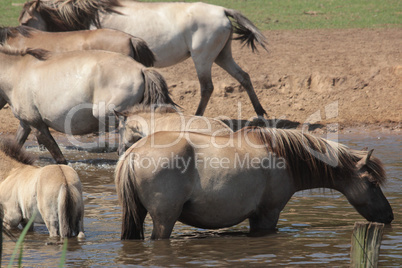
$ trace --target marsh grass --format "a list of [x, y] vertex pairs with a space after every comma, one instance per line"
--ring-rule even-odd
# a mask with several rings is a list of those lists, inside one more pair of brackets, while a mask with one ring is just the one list
[[8, 267], [12, 267], [17, 254], [18, 254], [19, 251], [18, 266], [18, 267], [22, 267], [23, 249], [23, 243], [26, 235], [36, 216], [36, 213], [34, 213], [31, 218], [28, 222], [26, 226], [24, 228], [17, 242], [11, 257], [9, 263]]
[[[250, 19], [262, 30], [283, 30], [306, 29], [327, 29], [334, 28], [338, 29], [355, 28], [375, 28], [402, 27], [402, 0], [312, 0], [308, 1], [304, 0], [284, 0], [280, 1], [264, 0], [203, 0], [202, 2], [223, 6], [229, 8], [235, 9], [240, 11]], [[25, 0], [0, 0], [0, 26], [17, 26], [19, 13]], [[186, 0], [183, 2], [196, 2], [200, 0]], [[156, 0], [147, 0], [143, 2], [160, 2]], [[177, 0], [164, 0], [167, 2], [172, 2]]]
[[[24, 240], [26, 235], [36, 216], [36, 213], [34, 213], [31, 218], [27, 224], [24, 228], [15, 246], [9, 262], [8, 267], [13, 267], [15, 263], [17, 254], [18, 254], [18, 260], [17, 258], [18, 263], [17, 267], [23, 267], [22, 261], [23, 259], [23, 250]], [[2, 258], [2, 252], [3, 228], [3, 212], [0, 206], [0, 266], [1, 268]], [[63, 242], [62, 254], [61, 255], [59, 267], [65, 267], [67, 248], [68, 244], [68, 240], [66, 237]]]

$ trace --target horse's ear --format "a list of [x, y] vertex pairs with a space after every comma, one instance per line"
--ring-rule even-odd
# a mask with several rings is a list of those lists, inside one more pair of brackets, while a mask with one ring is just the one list
[[40, 4], [40, 0], [36, 0], [38, 1], [30, 2], [33, 3], [29, 6], [28, 13], [31, 15], [33, 15], [33, 13], [38, 7], [39, 9]]
[[367, 155], [362, 158], [362, 159], [358, 161], [356, 165], [357, 169], [360, 169], [366, 165], [367, 165], [374, 150], [375, 149], [370, 149], [372, 150], [368, 151]]

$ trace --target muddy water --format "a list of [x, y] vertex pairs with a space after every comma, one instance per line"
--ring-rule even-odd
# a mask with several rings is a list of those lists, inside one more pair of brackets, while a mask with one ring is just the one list
[[[309, 267], [314, 266], [348, 266], [349, 262], [350, 243], [354, 222], [363, 220], [340, 193], [327, 190], [304, 191], [295, 195], [282, 212], [278, 225], [278, 231], [274, 234], [262, 237], [247, 237], [248, 223], [244, 222], [234, 227], [220, 230], [201, 230], [177, 223], [171, 239], [167, 241], [149, 241], [152, 225], [149, 217], [146, 221], [146, 241], [120, 241], [120, 210], [118, 206], [113, 179], [113, 172], [117, 158], [116, 153], [95, 153], [66, 149], [64, 153], [79, 174], [84, 186], [85, 210], [85, 229], [87, 238], [81, 241], [74, 238], [69, 240], [66, 265], [78, 267], [118, 266], [197, 266], [226, 266], [230, 265], [253, 266], [287, 266], [292, 265]], [[394, 210], [395, 219], [391, 226], [386, 226], [381, 247], [380, 266], [402, 266], [402, 187], [401, 138], [395, 134], [370, 133], [372, 134], [340, 134], [339, 141], [357, 149], [365, 147], [375, 148], [375, 153], [385, 164], [389, 179], [384, 191]], [[35, 225], [35, 232], [28, 234], [24, 245], [23, 264], [28, 267], [53, 267], [58, 265], [62, 248], [57, 239], [49, 239], [45, 226]], [[8, 262], [15, 244], [7, 238], [4, 243], [3, 264]], [[34, 147], [29, 150], [40, 156], [40, 163], [44, 165], [51, 162], [50, 156]], [[19, 231], [13, 233], [18, 236]]]

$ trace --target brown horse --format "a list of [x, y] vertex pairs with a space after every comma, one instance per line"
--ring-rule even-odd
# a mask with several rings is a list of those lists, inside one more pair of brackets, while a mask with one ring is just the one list
[[264, 116], [265, 112], [256, 94], [249, 75], [233, 60], [231, 45], [234, 32], [238, 36], [234, 38], [247, 44], [254, 51], [258, 42], [265, 50], [266, 38], [252, 22], [238, 11], [214, 5], [199, 2], [193, 3], [168, 2], [152, 3], [136, 1], [101, 0], [60, 0], [46, 1], [36, 0], [25, 3], [19, 19], [21, 24], [48, 31], [68, 31], [90, 29], [90, 27], [116, 29], [143, 38], [156, 55], [155, 67], [165, 67], [173, 65], [191, 57], [194, 63], [201, 89], [201, 98], [195, 115], [203, 115], [214, 88], [211, 74], [213, 62], [215, 63], [227, 72], [244, 87], [258, 116]]
[[121, 239], [143, 239], [143, 222], [148, 211], [153, 221], [152, 239], [162, 239], [169, 238], [176, 221], [200, 228], [211, 229], [229, 227], [249, 219], [250, 231], [259, 233], [270, 232], [276, 228], [280, 213], [295, 192], [307, 189], [320, 188], [329, 188], [341, 192], [362, 216], [368, 220], [389, 223], [393, 220], [393, 211], [379, 185], [386, 180], [383, 166], [377, 158], [371, 156], [371, 152], [365, 152], [352, 150], [343, 145], [294, 130], [269, 129], [256, 127], [243, 129], [230, 136], [213, 137], [208, 135], [190, 132], [157, 132], [138, 141], [120, 159], [116, 167], [115, 178], [116, 189], [123, 212]]
[[162, 106], [156, 107], [144, 105], [136, 105], [131, 110], [116, 114], [119, 116], [119, 155], [123, 154], [124, 151], [140, 139], [155, 132], [162, 131], [190, 131], [217, 136], [227, 135], [233, 133], [232, 129], [221, 121], [216, 119], [200, 116], [185, 115], [174, 108], [170, 106]]
[[174, 104], [169, 95], [166, 83], [162, 76], [154, 70], [146, 67], [126, 56], [118, 53], [96, 50], [59, 53], [50, 53], [46, 51], [29, 49], [21, 50], [15, 50], [0, 47], [0, 97], [9, 104], [16, 118], [20, 120], [20, 127], [17, 133], [17, 140], [22, 147], [31, 130], [35, 130], [35, 134], [38, 139], [49, 151], [58, 164], [66, 164], [64, 156], [49, 131], [49, 127], [63, 133], [74, 135], [82, 135], [102, 131], [109, 131], [109, 122], [115, 128], [118, 123], [110, 122], [110, 118], [114, 119], [114, 110], [122, 112], [139, 103], [150, 104]]
[[[83, 225], [84, 211], [84, 205], [82, 195], [82, 186], [78, 175], [71, 167], [64, 165], [51, 165], [43, 167], [38, 167], [33, 165], [34, 159], [20, 148], [16, 143], [4, 140], [0, 140], [0, 204], [4, 210], [4, 214], [3, 225], [8, 229], [17, 227], [20, 223], [24, 226], [35, 213], [37, 215], [33, 223], [45, 223], [51, 237], [56, 236], [66, 237], [77, 236], [81, 238], [85, 237]], [[33, 230], [33, 224], [30, 229]]]
[[25, 26], [7, 27], [0, 28], [0, 45], [8, 45], [17, 49], [32, 48], [39, 48], [48, 50], [54, 52], [62, 52], [80, 50], [103, 50], [120, 53], [131, 57], [145, 66], [150, 67], [154, 65], [155, 57], [153, 53], [149, 48], [144, 40], [120, 31], [109, 29], [86, 30], [67, 32], [46, 32]]

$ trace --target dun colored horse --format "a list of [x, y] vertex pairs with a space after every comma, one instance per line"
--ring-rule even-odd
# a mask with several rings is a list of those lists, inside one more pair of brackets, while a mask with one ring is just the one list
[[204, 3], [181, 3], [177, 2], [159, 3], [151, 3], [135, 1], [101, 0], [90, 0], [86, 1], [68, 0], [40, 1], [36, 0], [25, 4], [21, 13], [19, 20], [21, 24], [48, 31], [67, 31], [88, 29], [91, 27], [116, 29], [144, 39], [156, 55], [155, 67], [167, 67], [178, 63], [190, 57], [194, 62], [201, 88], [201, 96], [196, 115], [203, 115], [214, 88], [211, 76], [211, 69], [214, 62], [226, 71], [240, 83], [246, 89], [257, 115], [262, 116], [266, 113], [261, 105], [255, 92], [249, 75], [238, 66], [232, 56], [231, 44], [234, 32], [239, 35], [234, 39], [238, 39], [250, 46], [254, 52], [257, 42], [265, 49], [266, 39], [253, 23], [238, 11]]
[[120, 53], [131, 57], [145, 66], [150, 67], [154, 65], [155, 58], [153, 53], [149, 48], [144, 40], [130, 35], [120, 31], [109, 29], [86, 30], [67, 32], [46, 32], [25, 26], [9, 27], [0, 28], [0, 45], [8, 45], [17, 49], [32, 48], [39, 48], [55, 52], [62, 52], [80, 50], [103, 50]]
[[148, 211], [153, 221], [152, 239], [169, 239], [176, 220], [199, 228], [212, 229], [232, 226], [249, 218], [250, 232], [264, 233], [275, 229], [282, 210], [295, 192], [315, 188], [329, 188], [341, 192], [362, 216], [369, 221], [389, 223], [393, 220], [393, 210], [379, 187], [385, 180], [385, 172], [379, 159], [371, 156], [371, 152], [365, 152], [352, 150], [343, 145], [294, 130], [286, 130], [262, 128], [245, 128], [229, 136], [212, 137], [204, 134], [188, 132], [157, 132], [138, 141], [123, 155], [116, 166], [115, 181], [118, 197], [123, 210], [121, 239], [144, 239], [143, 224]]
[[60, 53], [52, 53], [42, 50], [15, 50], [0, 47], [0, 101], [7, 102], [11, 107], [14, 114], [20, 121], [20, 127], [17, 133], [17, 140], [22, 147], [32, 128], [39, 142], [47, 148], [57, 162], [65, 165], [66, 161], [57, 144], [51, 135], [48, 128], [50, 127], [60, 132], [75, 135], [82, 135], [99, 131], [109, 131], [109, 117], [114, 119], [113, 111], [125, 111], [139, 103], [150, 104], [174, 104], [169, 95], [166, 83], [162, 76], [154, 70], [147, 68], [130, 58], [121, 54], [105, 51], [79, 51]]
[[233, 132], [230, 127], [229, 127], [221, 121], [216, 119], [199, 116], [184, 115], [172, 107], [166, 106], [155, 107], [142, 105], [137, 105], [131, 110], [121, 113], [116, 113], [119, 117], [119, 133], [120, 137], [119, 148], [119, 155], [123, 154], [125, 150], [140, 139], [155, 132], [162, 131], [189, 131], [207, 134], [217, 136], [228, 135]]
[[[84, 205], [82, 195], [82, 186], [78, 175], [71, 167], [64, 165], [51, 165], [43, 167], [38, 167], [33, 165], [33, 158], [24, 151], [15, 143], [8, 141], [0, 140], [0, 205], [4, 210], [3, 226], [8, 229], [15, 228], [21, 223], [24, 227], [32, 216], [36, 214], [35, 223], [45, 223], [51, 237], [56, 236], [66, 237], [77, 236], [81, 238], [85, 237], [83, 225], [84, 213]], [[33, 231], [33, 224], [31, 227]]]

